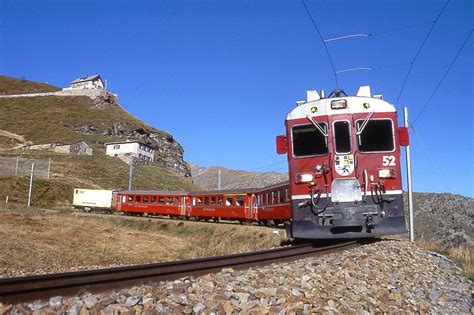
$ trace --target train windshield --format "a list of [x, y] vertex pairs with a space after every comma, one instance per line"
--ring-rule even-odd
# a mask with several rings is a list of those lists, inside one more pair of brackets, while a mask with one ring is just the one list
[[[362, 152], [375, 152], [392, 151], [394, 150], [393, 129], [391, 120], [383, 119], [385, 120], [370, 120], [359, 136], [359, 150]], [[361, 128], [363, 121], [357, 121], [357, 129]]]
[[[293, 151], [295, 157], [309, 156], [314, 155], [320, 155], [328, 153], [327, 141], [325, 136], [312, 125], [309, 124], [307, 125], [294, 126], [292, 129]], [[324, 131], [328, 129], [325, 123], [318, 123]]]

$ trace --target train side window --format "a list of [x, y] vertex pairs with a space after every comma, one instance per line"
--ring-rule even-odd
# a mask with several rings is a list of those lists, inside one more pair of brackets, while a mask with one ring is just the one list
[[179, 205], [179, 197], [174, 197], [174, 205]]
[[205, 205], [209, 205], [209, 197], [204, 197], [204, 203]]
[[288, 189], [285, 189], [285, 203], [288, 202], [289, 202], [289, 193]]
[[171, 205], [173, 202], [172, 198], [171, 197], [167, 197], [166, 202], [167, 205]]
[[216, 203], [216, 197], [210, 197], [210, 203], [211, 205], [215, 205]]
[[151, 203], [156, 203], [156, 196], [151, 196], [150, 201], [151, 199]]
[[233, 204], [233, 198], [232, 196], [228, 196], [227, 198], [226, 196], [226, 206], [232, 206]]
[[[299, 157], [317, 155], [328, 154], [327, 140], [325, 136], [312, 125], [299, 125], [292, 128], [293, 153], [295, 157]], [[325, 132], [327, 129], [327, 125], [324, 123], [318, 123]]]
[[236, 205], [239, 206], [243, 206], [244, 204], [244, 196], [237, 196], [236, 199]]
[[350, 125], [348, 121], [336, 121], [338, 122], [334, 122], [334, 133], [335, 151], [340, 154], [343, 153], [350, 153], [351, 151], [351, 140]]
[[143, 201], [144, 203], [148, 203], [149, 198], [147, 197], [149, 196], [143, 196]]
[[202, 198], [201, 197], [197, 197], [197, 204], [200, 205], [202, 204]]
[[123, 195], [121, 199], [123, 200], [120, 202], [125, 203], [127, 199], [127, 196]]
[[133, 196], [129, 195], [128, 196], [128, 202], [131, 203], [133, 202]]
[[286, 195], [284, 190], [280, 190], [279, 193], [279, 203], [282, 204], [286, 202], [285, 197], [286, 199]]
[[160, 204], [164, 204], [164, 197], [160, 196], [158, 199], [158, 203]]
[[137, 203], [141, 203], [141, 196], [135, 196], [135, 202]]
[[219, 196], [218, 196], [217, 200], [217, 204], [220, 205], [224, 204], [223, 203], [223, 197]]
[[[358, 137], [359, 145], [359, 150], [362, 152], [390, 152], [394, 150], [394, 146], [393, 131], [392, 121], [388, 119], [373, 119], [369, 120]], [[361, 129], [363, 124], [363, 120], [359, 120], [356, 124], [357, 130]]]

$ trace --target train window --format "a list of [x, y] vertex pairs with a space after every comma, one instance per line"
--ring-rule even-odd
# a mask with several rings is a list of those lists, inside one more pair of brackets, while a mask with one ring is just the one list
[[158, 199], [158, 203], [160, 204], [164, 204], [164, 197], [161, 197], [161, 195]]
[[236, 205], [239, 206], [243, 206], [244, 204], [244, 196], [237, 196], [236, 199]]
[[223, 197], [219, 196], [217, 198], [217, 203], [218, 205], [222, 205], [223, 203]]
[[136, 203], [140, 203], [141, 201], [141, 196], [135, 196], [135, 201]]
[[203, 198], [199, 197], [197, 199], [197, 204], [202, 204], [202, 199]]
[[166, 199], [166, 203], [167, 205], [171, 205], [173, 203], [173, 199], [171, 197], [167, 197]]
[[[377, 120], [369, 120], [367, 124], [358, 137], [359, 145], [359, 150], [362, 152], [371, 152], [394, 151], [394, 146], [393, 133], [392, 120], [387, 119]], [[363, 121], [360, 119], [357, 123], [357, 131], [362, 127]]]
[[[328, 153], [327, 140], [325, 136], [312, 125], [302, 125], [298, 126], [294, 126], [292, 129], [293, 151], [295, 157], [299, 157], [315, 155], [319, 155]], [[325, 123], [318, 123], [324, 131], [328, 129]]]
[[227, 198], [226, 196], [226, 206], [230, 206], [233, 205], [233, 198], [232, 196], [228, 196]]
[[216, 197], [210, 197], [210, 203], [211, 205], [215, 205], [216, 203]]
[[144, 203], [148, 203], [148, 198], [149, 200], [148, 196], [143, 196], [143, 201]]
[[129, 195], [128, 196], [128, 201], [129, 203], [133, 202], [133, 196]]
[[286, 202], [285, 197], [286, 199], [286, 195], [284, 190], [280, 190], [279, 193], [279, 203], [282, 204]]
[[174, 197], [174, 205], [179, 205], [179, 197]]
[[156, 203], [156, 196], [151, 196], [151, 203]]
[[334, 123], [334, 135], [335, 147], [336, 153], [350, 153], [351, 151], [351, 140], [350, 125], [348, 121], [338, 121]]
[[204, 203], [205, 205], [209, 205], [209, 197], [204, 197]]

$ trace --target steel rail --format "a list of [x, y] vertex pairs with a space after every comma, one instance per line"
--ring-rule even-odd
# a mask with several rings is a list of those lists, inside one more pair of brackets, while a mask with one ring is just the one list
[[197, 276], [221, 271], [223, 268], [244, 269], [249, 267], [266, 265], [276, 262], [291, 261], [305, 257], [323, 255], [332, 252], [350, 248], [358, 245], [358, 241], [347, 241], [324, 246], [316, 247], [311, 244], [302, 244], [276, 248], [267, 250], [237, 254], [149, 264], [70, 272], [0, 279], [0, 302], [7, 303], [17, 303], [49, 298], [56, 295], [67, 296], [78, 294], [86, 290], [90, 292], [97, 292], [123, 288], [155, 281], [172, 280], [187, 276]]

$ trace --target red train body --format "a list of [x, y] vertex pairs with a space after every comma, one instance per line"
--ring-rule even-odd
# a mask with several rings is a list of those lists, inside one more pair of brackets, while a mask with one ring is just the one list
[[397, 114], [394, 106], [378, 97], [371, 96], [369, 87], [362, 87], [356, 96], [347, 96], [342, 90], [336, 90], [327, 98], [323, 98], [315, 91], [308, 91], [308, 101], [299, 103], [286, 117], [286, 136], [277, 136], [277, 153], [288, 155], [292, 217], [289, 233], [293, 238], [313, 239], [369, 237], [406, 232], [403, 204], [400, 164], [400, 145], [404, 145], [407, 140], [405, 130], [397, 127]]
[[115, 211], [130, 214], [145, 214], [167, 216], [185, 219], [211, 220], [215, 221], [224, 220], [232, 220], [240, 222], [257, 222], [261, 224], [280, 224], [291, 219], [291, 211], [288, 192], [289, 188], [287, 182], [260, 189], [194, 192], [144, 191], [123, 191], [115, 193], [114, 207]]

